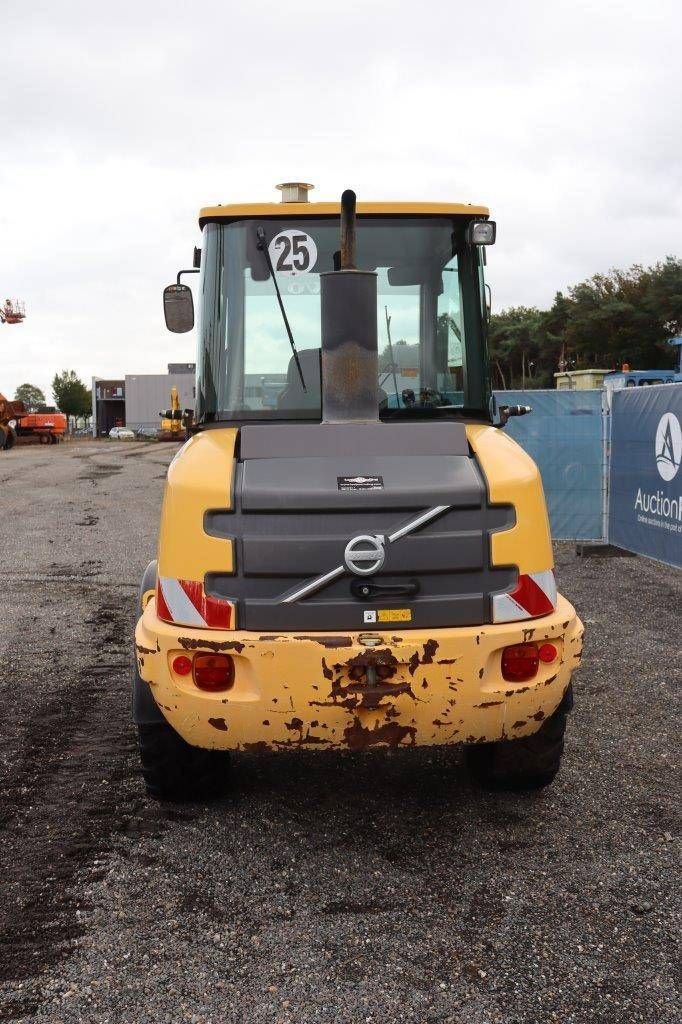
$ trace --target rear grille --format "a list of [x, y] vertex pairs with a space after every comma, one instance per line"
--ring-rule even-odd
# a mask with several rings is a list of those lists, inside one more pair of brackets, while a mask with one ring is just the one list
[[414, 534], [387, 545], [384, 568], [369, 580], [384, 585], [401, 585], [415, 578], [420, 588], [415, 597], [364, 601], [353, 596], [350, 583], [359, 578], [347, 572], [315, 593], [292, 604], [281, 603], [284, 597], [310, 580], [343, 564], [344, 549], [351, 538], [360, 534], [389, 534], [424, 511], [426, 507], [360, 509], [356, 511], [311, 512], [246, 512], [238, 507], [235, 512], [213, 511], [206, 515], [205, 527], [210, 534], [234, 540], [237, 571], [235, 575], [211, 574], [206, 579], [207, 592], [237, 602], [239, 627], [251, 630], [350, 630], [362, 628], [366, 609], [410, 606], [412, 614], [411, 628], [483, 624], [491, 621], [490, 594], [512, 588], [517, 577], [515, 568], [490, 568], [490, 533], [513, 525], [515, 515], [510, 507], [490, 507], [484, 501], [476, 507], [452, 507]]

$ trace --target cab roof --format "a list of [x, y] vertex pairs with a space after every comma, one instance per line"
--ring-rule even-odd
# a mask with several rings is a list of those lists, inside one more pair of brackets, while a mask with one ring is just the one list
[[[248, 218], [296, 218], [328, 216], [340, 216], [340, 202], [327, 202], [311, 203], [305, 202], [279, 203], [261, 203], [221, 205], [205, 207], [200, 210], [199, 223], [201, 229], [208, 222], [226, 222]], [[470, 204], [427, 202], [359, 202], [356, 209], [357, 215], [394, 216], [450, 216], [459, 215], [483, 217], [489, 217], [489, 209], [485, 206]]]

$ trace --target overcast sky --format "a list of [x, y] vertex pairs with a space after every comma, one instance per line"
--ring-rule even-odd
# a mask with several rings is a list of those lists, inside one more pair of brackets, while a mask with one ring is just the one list
[[21, 326], [0, 325], [0, 391], [10, 396], [22, 381], [37, 383], [49, 396], [54, 371], [72, 367], [84, 378], [164, 371], [168, 362], [194, 360], [194, 335], [170, 335], [163, 326], [161, 292], [199, 243], [198, 207], [220, 202], [275, 200], [274, 183], [293, 179], [316, 183], [312, 199], [336, 199], [344, 187], [354, 187], [360, 199], [433, 199], [488, 203], [498, 224], [498, 242], [488, 260], [494, 307], [551, 303], [554, 292], [609, 267], [651, 262], [682, 250], [682, 6], [678, 0], [543, 0], [539, 2], [400, 0], [258, 2], [81, 2], [0, 0], [0, 295], [24, 299], [27, 317]]

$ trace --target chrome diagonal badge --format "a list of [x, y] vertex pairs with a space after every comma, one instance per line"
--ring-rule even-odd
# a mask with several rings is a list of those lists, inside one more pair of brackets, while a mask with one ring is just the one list
[[385, 559], [385, 548], [386, 538], [382, 535], [357, 535], [347, 545], [344, 552], [344, 561], [347, 569], [357, 575], [362, 576], [372, 575], [382, 569]]
[[361, 534], [351, 538], [344, 551], [344, 563], [309, 581], [301, 587], [287, 594], [281, 599], [281, 603], [292, 603], [315, 592], [347, 571], [360, 576], [368, 576], [377, 573], [384, 565], [386, 554], [386, 545], [394, 542], [414, 532], [452, 507], [444, 505], [434, 507], [422, 513], [413, 520], [386, 536], [382, 535]]

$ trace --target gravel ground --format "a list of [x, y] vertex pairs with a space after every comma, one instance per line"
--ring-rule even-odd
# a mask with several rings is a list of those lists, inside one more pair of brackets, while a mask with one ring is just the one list
[[456, 1022], [460, 1024], [579, 1022], [677, 1024], [682, 1014], [674, 979], [678, 957], [679, 721], [673, 701], [680, 684], [680, 574], [640, 558], [578, 559], [570, 545], [557, 546], [558, 582], [587, 625], [584, 663], [577, 680], [564, 767], [553, 787], [538, 795], [491, 795], [478, 791], [467, 778], [457, 752], [421, 749], [358, 756], [319, 753], [236, 759], [233, 793], [218, 804], [176, 806], [151, 804], [142, 793], [129, 711], [128, 668], [138, 580], [154, 549], [163, 477], [174, 446], [83, 442], [52, 449], [24, 447], [1, 455], [3, 608], [0, 618], [0, 982], [0, 1020], [48, 1022], [327, 1022]]

